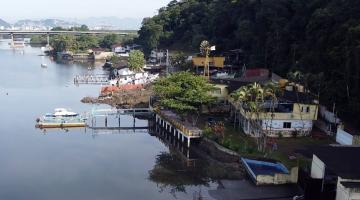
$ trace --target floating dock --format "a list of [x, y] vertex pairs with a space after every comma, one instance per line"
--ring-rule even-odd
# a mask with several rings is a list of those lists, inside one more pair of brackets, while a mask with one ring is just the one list
[[79, 128], [86, 127], [86, 123], [85, 122], [69, 123], [63, 122], [65, 123], [60, 123], [52, 122], [54, 123], [48, 122], [40, 122], [36, 124], [36, 128], [44, 129], [47, 128]]
[[37, 128], [43, 129], [48, 128], [79, 128], [86, 127], [86, 120], [80, 116], [76, 116], [78, 117], [43, 117], [37, 120], [37, 122], [35, 126]]

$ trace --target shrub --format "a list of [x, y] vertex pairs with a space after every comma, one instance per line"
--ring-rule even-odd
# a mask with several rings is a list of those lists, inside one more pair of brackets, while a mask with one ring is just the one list
[[227, 148], [229, 148], [231, 143], [231, 139], [229, 138], [224, 138], [222, 141], [222, 145]]

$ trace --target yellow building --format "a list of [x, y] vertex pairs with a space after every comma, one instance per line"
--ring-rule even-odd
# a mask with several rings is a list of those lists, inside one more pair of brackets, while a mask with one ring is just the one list
[[[209, 66], [212, 67], [222, 68], [224, 67], [225, 57], [209, 57]], [[193, 57], [192, 59], [194, 66], [199, 67], [204, 67], [205, 65], [205, 57]]]

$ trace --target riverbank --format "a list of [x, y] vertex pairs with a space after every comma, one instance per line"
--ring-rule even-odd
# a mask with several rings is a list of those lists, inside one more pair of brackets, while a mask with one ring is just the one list
[[246, 173], [245, 169], [240, 161], [240, 157], [235, 153], [233, 153], [228, 150], [223, 149], [218, 145], [214, 142], [206, 138], [202, 138], [198, 145], [194, 146], [193, 149], [200, 157], [207, 161], [213, 170], [208, 174], [212, 179], [219, 180], [225, 179], [230, 180], [241, 180], [246, 177]]

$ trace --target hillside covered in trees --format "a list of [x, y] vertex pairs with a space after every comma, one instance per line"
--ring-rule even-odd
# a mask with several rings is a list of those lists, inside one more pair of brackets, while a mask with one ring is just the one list
[[339, 113], [352, 116], [348, 113], [356, 114], [360, 113], [360, 0], [354, 0], [182, 0], [178, 1], [174, 0], [165, 7], [160, 9], [156, 16], [144, 19], [139, 34], [138, 42], [147, 50], [157, 47], [178, 48], [185, 50], [197, 50], [201, 41], [205, 39], [216, 45], [221, 52], [228, 50], [242, 48], [245, 56], [244, 61], [248, 67], [263, 67], [268, 68], [284, 76], [291, 70], [300, 70], [306, 74], [302, 80], [311, 87], [313, 92], [320, 94], [320, 101], [331, 108], [334, 102]]

